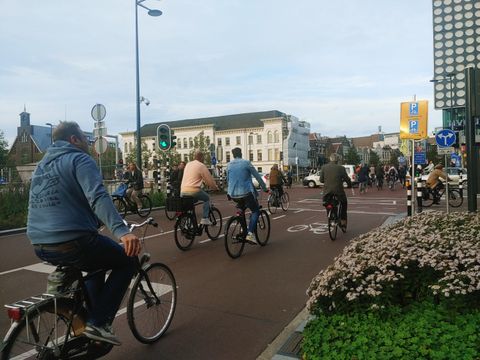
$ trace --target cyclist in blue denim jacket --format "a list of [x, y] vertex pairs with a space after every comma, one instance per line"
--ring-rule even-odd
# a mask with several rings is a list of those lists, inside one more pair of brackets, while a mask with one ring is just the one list
[[258, 194], [252, 182], [252, 176], [256, 178], [260, 186], [264, 192], [268, 192], [266, 185], [258, 172], [248, 160], [242, 159], [242, 153], [240, 148], [234, 148], [232, 152], [234, 159], [228, 163], [227, 167], [228, 197], [237, 202], [244, 202], [246, 207], [250, 209], [252, 213], [248, 227], [248, 233], [245, 240], [252, 244], [258, 244], [254, 231], [257, 225], [260, 210], [257, 198]]

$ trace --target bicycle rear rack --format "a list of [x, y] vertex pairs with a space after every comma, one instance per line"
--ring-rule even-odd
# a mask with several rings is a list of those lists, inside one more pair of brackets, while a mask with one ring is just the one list
[[38, 295], [29, 297], [25, 299], [9, 304], [4, 305], [5, 308], [7, 308], [7, 312], [10, 319], [17, 321], [21, 320], [23, 316], [26, 312], [32, 308], [40, 306], [55, 298], [55, 296], [47, 293]]

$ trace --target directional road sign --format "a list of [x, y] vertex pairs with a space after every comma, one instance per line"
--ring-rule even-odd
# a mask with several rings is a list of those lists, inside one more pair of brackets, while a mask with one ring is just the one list
[[437, 145], [440, 147], [450, 147], [454, 144], [456, 140], [456, 136], [455, 132], [449, 129], [444, 129], [442, 130], [437, 132], [435, 137]]

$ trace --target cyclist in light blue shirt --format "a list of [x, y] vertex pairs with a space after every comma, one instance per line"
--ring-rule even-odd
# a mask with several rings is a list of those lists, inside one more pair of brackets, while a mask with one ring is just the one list
[[260, 186], [264, 192], [268, 192], [266, 185], [258, 172], [248, 160], [242, 159], [242, 153], [240, 148], [234, 148], [232, 152], [234, 159], [228, 163], [227, 167], [228, 197], [235, 201], [237, 203], [243, 202], [246, 207], [250, 209], [252, 213], [248, 227], [248, 233], [245, 240], [252, 244], [258, 244], [254, 232], [256, 228], [260, 212], [257, 196], [258, 194], [252, 182], [252, 176], [256, 178]]

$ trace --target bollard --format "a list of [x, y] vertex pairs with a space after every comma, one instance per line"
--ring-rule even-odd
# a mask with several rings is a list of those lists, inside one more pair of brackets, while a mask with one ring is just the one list
[[406, 180], [407, 196], [407, 216], [411, 216], [412, 214], [412, 204], [411, 197], [412, 193], [411, 188], [411, 184], [410, 180]]
[[423, 210], [422, 200], [423, 196], [423, 183], [421, 179], [421, 177], [419, 177], [416, 183], [417, 183], [417, 213], [421, 213]]

